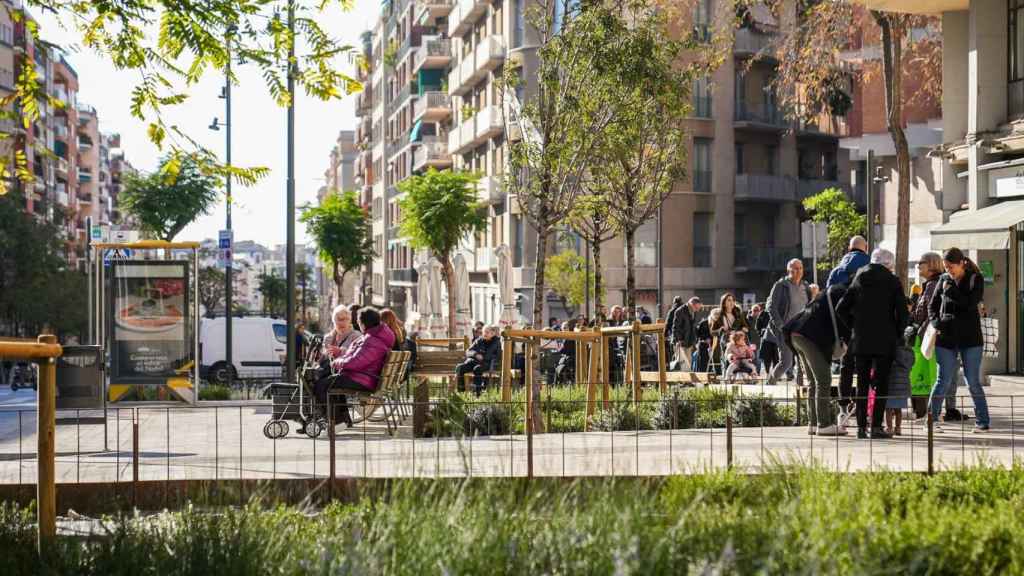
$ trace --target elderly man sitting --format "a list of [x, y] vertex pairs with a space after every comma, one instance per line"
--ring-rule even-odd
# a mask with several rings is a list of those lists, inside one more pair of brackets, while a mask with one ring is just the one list
[[483, 373], [492, 369], [500, 362], [501, 354], [501, 342], [498, 337], [499, 329], [495, 326], [488, 326], [484, 328], [482, 336], [476, 339], [467, 352], [467, 358], [456, 367], [456, 382], [460, 385], [464, 380], [465, 374], [472, 372], [474, 376], [474, 391], [478, 396], [483, 388]]

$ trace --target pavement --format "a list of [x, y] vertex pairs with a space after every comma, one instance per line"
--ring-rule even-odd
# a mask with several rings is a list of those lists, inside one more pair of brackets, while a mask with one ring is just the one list
[[[244, 478], [249, 479], [327, 477], [330, 466], [330, 445], [325, 435], [316, 441], [292, 432], [284, 438], [270, 441], [262, 433], [271, 411], [269, 403], [201, 403], [193, 408], [176, 405], [144, 405], [111, 407], [104, 421], [101, 412], [83, 412], [79, 415], [96, 419], [77, 424], [74, 412], [59, 412], [57, 435], [57, 482], [121, 482], [132, 480], [133, 414], [139, 423], [139, 476], [140, 480]], [[725, 429], [694, 429], [666, 431], [553, 433], [533, 436], [535, 476], [619, 476], [676, 474], [722, 468], [728, 466], [728, 439]], [[408, 419], [394, 437], [388, 436], [382, 423], [365, 423], [347, 430], [340, 426], [336, 441], [336, 472], [339, 477], [389, 477], [526, 476], [528, 441], [526, 435], [412, 439]], [[828, 438], [809, 436], [804, 426], [733, 428], [732, 465], [754, 473], [781, 464], [813, 463], [836, 471], [901, 470], [927, 471], [928, 451], [925, 429], [905, 420], [902, 436], [889, 440], [859, 440], [854, 436]], [[945, 469], [984, 464], [1008, 466], [1015, 462], [1024, 443], [1017, 426], [1024, 421], [1024, 379], [1000, 379], [987, 389], [993, 429], [989, 434], [972, 434], [973, 422], [947, 424], [934, 440], [935, 467]], [[15, 392], [0, 391], [0, 484], [35, 482], [36, 426], [34, 396], [31, 390]], [[973, 414], [969, 397], [962, 397], [965, 407]], [[783, 395], [781, 386], [770, 392], [774, 397]]]

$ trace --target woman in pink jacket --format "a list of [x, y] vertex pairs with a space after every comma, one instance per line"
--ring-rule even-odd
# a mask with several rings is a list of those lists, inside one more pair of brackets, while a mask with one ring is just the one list
[[[379, 385], [379, 377], [395, 339], [395, 335], [386, 325], [382, 324], [380, 314], [375, 308], [367, 307], [359, 310], [358, 319], [362, 334], [348, 349], [342, 356], [332, 361], [333, 376], [321, 379], [315, 384], [314, 393], [321, 406], [327, 406], [327, 392], [332, 389], [349, 390], [365, 393], [376, 391]], [[338, 421], [352, 423], [347, 409], [338, 414]]]

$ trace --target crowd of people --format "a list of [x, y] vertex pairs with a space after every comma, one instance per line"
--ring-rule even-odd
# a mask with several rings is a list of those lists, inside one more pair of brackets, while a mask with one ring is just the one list
[[[893, 253], [880, 248], [867, 255], [867, 241], [858, 235], [850, 240], [849, 251], [829, 274], [824, 290], [805, 281], [802, 261], [794, 259], [787, 263], [786, 275], [774, 282], [766, 302], [754, 304], [745, 314], [732, 294], [726, 293], [704, 319], [699, 320], [703, 305], [699, 298], [675, 298], [667, 318], [666, 333], [674, 351], [673, 370], [718, 372], [728, 380], [759, 377], [771, 386], [801, 370], [808, 384], [809, 433], [824, 436], [846, 435], [850, 418], [855, 418], [858, 437], [882, 439], [902, 434], [902, 417], [912, 395], [926, 395], [935, 430], [942, 432], [940, 418], [945, 406], [945, 422], [966, 419], [955, 406], [956, 388], [961, 377], [966, 382], [975, 408], [975, 432], [984, 433], [990, 430], [990, 417], [980, 375], [983, 346], [980, 311], [985, 282], [978, 267], [958, 249], [923, 254], [918, 263], [919, 280], [909, 298], [895, 273]], [[839, 367], [838, 397], [832, 398], [833, 364]]]

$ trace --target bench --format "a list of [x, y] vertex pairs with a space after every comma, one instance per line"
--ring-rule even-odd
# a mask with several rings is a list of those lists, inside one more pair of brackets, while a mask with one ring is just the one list
[[[674, 384], [685, 386], [704, 386], [717, 383], [718, 378], [716, 373], [667, 371], [665, 374], [666, 381], [669, 385]], [[641, 382], [646, 383], [660, 383], [660, 374], [656, 371], [641, 371]]]
[[371, 419], [378, 407], [383, 409], [382, 419], [386, 425], [388, 434], [393, 435], [400, 425], [399, 415], [401, 411], [401, 391], [410, 357], [412, 352], [389, 351], [379, 378], [379, 385], [377, 391], [364, 393], [350, 390], [331, 390], [328, 394], [328, 406], [334, 406], [336, 400], [343, 396], [347, 399], [355, 398], [357, 403], [356, 413], [351, 420], [356, 423]]

